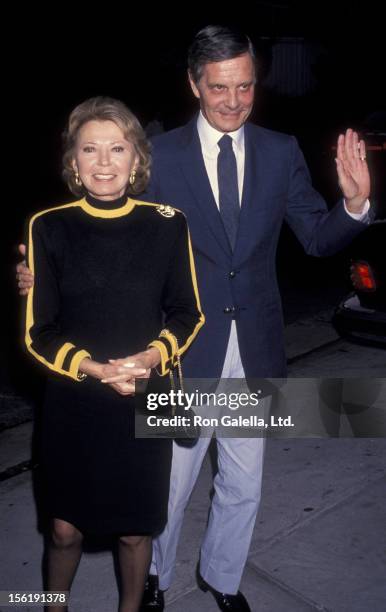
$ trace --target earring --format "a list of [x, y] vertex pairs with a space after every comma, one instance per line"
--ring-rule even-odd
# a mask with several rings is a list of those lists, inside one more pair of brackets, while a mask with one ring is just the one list
[[136, 170], [132, 170], [132, 172], [130, 174], [129, 181], [130, 185], [133, 185], [135, 183], [136, 177]]
[[75, 181], [76, 185], [80, 187], [81, 185], [82, 187], [82, 182], [80, 178], [79, 174], [76, 170], [75, 172]]

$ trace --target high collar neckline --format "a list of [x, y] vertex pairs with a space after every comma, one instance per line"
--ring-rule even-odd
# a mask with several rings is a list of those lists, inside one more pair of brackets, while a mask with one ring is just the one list
[[81, 201], [81, 205], [84, 211], [95, 217], [110, 218], [116, 218], [127, 214], [131, 212], [135, 205], [135, 201], [124, 195], [116, 199], [107, 201], [96, 198], [88, 193]]
[[110, 210], [122, 207], [126, 202], [128, 198], [126, 194], [117, 198], [113, 200], [106, 201], [95, 197], [88, 193], [87, 193], [85, 197], [86, 202], [90, 205], [95, 208], [106, 210]]

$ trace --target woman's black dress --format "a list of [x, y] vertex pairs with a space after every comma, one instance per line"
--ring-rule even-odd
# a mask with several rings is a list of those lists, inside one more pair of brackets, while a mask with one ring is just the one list
[[[188, 348], [204, 321], [200, 307], [189, 235], [184, 215], [172, 208], [122, 198], [113, 202], [104, 202], [88, 197], [77, 202], [43, 211], [30, 219], [28, 235], [28, 263], [35, 275], [34, 287], [28, 296], [26, 314], [26, 344], [29, 351], [50, 370], [43, 410], [41, 456], [41, 469], [50, 516], [68, 521], [83, 532], [104, 534], [123, 533], [132, 534], [161, 532], [166, 522], [172, 447], [170, 439], [135, 439], [134, 434], [134, 398], [120, 396], [113, 389], [90, 377], [79, 381], [78, 365], [85, 356], [101, 362], [134, 354], [152, 344], [161, 350], [160, 373], [164, 375], [176, 364], [175, 337], [182, 353]], [[162, 385], [168, 385], [168, 376], [158, 378]]]

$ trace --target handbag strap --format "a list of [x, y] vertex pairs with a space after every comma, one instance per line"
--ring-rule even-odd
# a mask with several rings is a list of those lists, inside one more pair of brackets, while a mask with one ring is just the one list
[[[171, 333], [169, 329], [164, 329], [159, 333], [160, 337], [168, 338], [172, 337], [174, 343], [176, 347], [176, 352], [175, 352], [177, 364], [177, 369], [180, 389], [184, 395], [184, 384], [181, 363], [180, 355], [180, 351], [178, 341], [175, 335]], [[174, 377], [174, 370], [171, 366], [169, 370], [169, 375], [172, 388], [174, 392], [176, 388]]]

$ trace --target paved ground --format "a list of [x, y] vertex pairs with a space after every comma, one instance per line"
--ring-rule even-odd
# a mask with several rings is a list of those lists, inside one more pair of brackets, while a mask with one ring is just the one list
[[[336, 612], [384, 612], [386, 605], [386, 447], [384, 439], [298, 439], [294, 440], [268, 440], [267, 445], [262, 502], [242, 587], [250, 602], [253, 612], [296, 612], [318, 610], [330, 610]], [[36, 529], [36, 514], [30, 471], [4, 481], [0, 486], [1, 560], [0, 589], [40, 589], [40, 567], [43, 539]], [[169, 612], [216, 611], [211, 595], [198, 591], [194, 578], [194, 571], [209, 504], [212, 468], [208, 457], [201, 473], [187, 512], [179, 550], [174, 584], [167, 597]], [[116, 608], [117, 591], [111, 550], [87, 552], [83, 557], [74, 585], [72, 597], [72, 610], [78, 612], [113, 612]], [[28, 441], [27, 426], [23, 426], [23, 432], [17, 432], [18, 439]]]
[[[267, 441], [262, 502], [241, 587], [250, 602], [253, 612], [310, 612], [314, 610], [327, 610], [333, 612], [385, 612], [386, 601], [386, 439], [377, 437], [359, 438], [272, 439]], [[0, 590], [10, 589], [37, 590], [41, 588], [40, 567], [43, 539], [36, 526], [36, 512], [31, 471], [27, 470], [0, 482]], [[287, 343], [292, 363], [291, 376], [333, 376], [338, 370], [342, 376], [385, 377], [386, 352], [338, 342], [327, 322], [319, 314], [319, 322], [301, 321], [287, 331]], [[212, 462], [207, 456], [187, 511], [181, 539], [174, 583], [167, 595], [167, 611], [172, 612], [217, 611], [212, 595], [197, 590], [194, 573], [209, 505], [212, 477]], [[71, 610], [75, 612], [115, 612], [117, 603], [117, 591], [112, 554], [109, 549], [93, 550], [89, 546], [83, 557], [73, 588]], [[28, 422], [5, 430], [0, 435], [0, 473], [7, 475], [7, 469], [24, 464], [30, 457], [32, 423]], [[341, 434], [351, 436], [349, 421], [343, 416]], [[321, 349], [320, 343], [332, 342]], [[0, 607], [1, 612], [11, 608]]]

